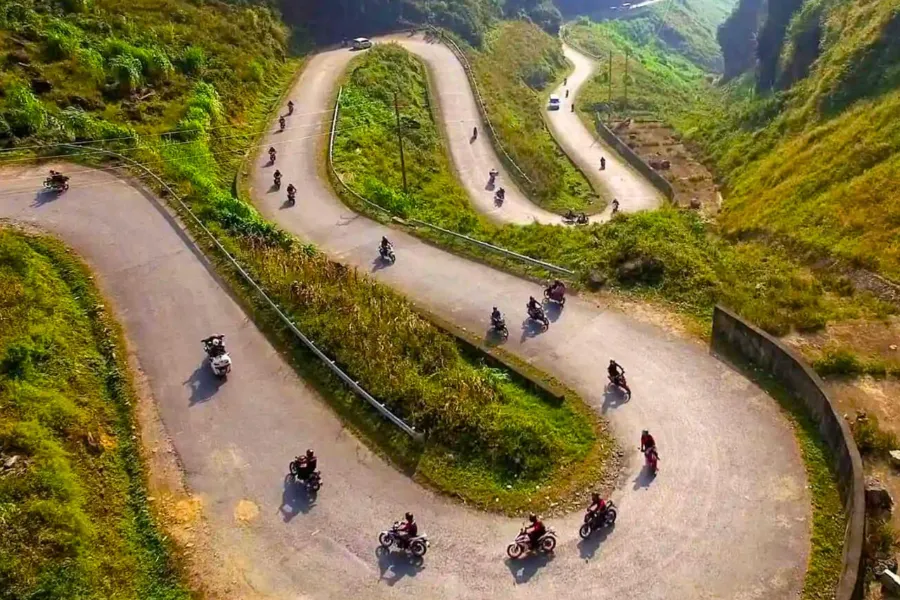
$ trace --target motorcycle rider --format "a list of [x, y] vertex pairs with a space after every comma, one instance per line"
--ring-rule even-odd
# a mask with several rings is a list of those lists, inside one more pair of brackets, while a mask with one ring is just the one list
[[489, 180], [492, 184], [499, 174], [499, 172], [494, 168], [492, 168], [489, 172]]
[[281, 183], [282, 175], [280, 171], [276, 169], [273, 176], [274, 184], [276, 187], [280, 187]]
[[60, 172], [53, 170], [49, 170], [51, 183], [58, 184], [62, 184], [64, 183], [69, 179]]
[[224, 335], [220, 334], [216, 334], [202, 340], [203, 343], [210, 357], [214, 357], [219, 356], [225, 353], [224, 340]]
[[417, 536], [418, 528], [412, 513], [408, 512], [404, 514], [404, 519], [400, 524], [397, 530], [397, 534], [398, 546], [402, 547], [406, 547], [411, 539]]
[[387, 255], [390, 250], [392, 249], [392, 245], [390, 241], [383, 235], [381, 242], [380, 249], [380, 253], [383, 255]]
[[503, 200], [505, 197], [505, 188], [501, 187], [496, 191], [495, 196], [498, 200]]
[[559, 288], [564, 285], [559, 279], [555, 279], [551, 284], [549, 287], [549, 292], [552, 294], [556, 293]]
[[611, 204], [612, 208], [612, 214], [616, 214], [618, 212], [619, 208], [619, 202], [615, 197]]
[[276, 159], [277, 153], [276, 149], [274, 147], [270, 147], [268, 151], [269, 156], [272, 163], [274, 163]]
[[624, 368], [620, 365], [613, 359], [610, 360], [608, 367], [608, 375], [611, 382], [616, 383], [620, 376], [624, 375]]
[[588, 511], [593, 519], [595, 517], [600, 518], [605, 515], [607, 508], [607, 502], [596, 492], [592, 494], [592, 501]]
[[305, 456], [298, 457], [299, 467], [297, 477], [299, 480], [304, 481], [308, 479], [317, 470], [317, 458], [312, 449], [307, 449], [305, 455]]
[[288, 115], [291, 115], [293, 112], [294, 108], [294, 104], [292, 100], [289, 100], [287, 104], [288, 110]]
[[530, 545], [532, 550], [538, 548], [538, 543], [541, 537], [546, 531], [545, 525], [541, 522], [535, 514], [530, 514], [529, 519], [530, 525], [527, 526], [524, 531], [528, 536]]
[[602, 171], [606, 169], [606, 161], [605, 157], [601, 157], [600, 162], [600, 170]]
[[503, 322], [503, 317], [501, 313], [495, 305], [492, 311], [491, 317], [491, 321], [492, 325], [496, 328], [500, 328], [500, 327]]
[[529, 315], [535, 313], [542, 308], [540, 304], [532, 295], [527, 304], [527, 308]]
[[473, 140], [478, 138], [477, 137], [478, 133], [477, 127], [476, 125], [473, 129], [473, 133], [472, 136]]
[[279, 121], [280, 131], [282, 131], [285, 129], [286, 123], [285, 117], [283, 115], [279, 117]]
[[642, 431], [641, 440], [641, 444], [640, 448], [645, 454], [651, 450], [656, 450], [655, 440], [646, 428], [645, 430]]

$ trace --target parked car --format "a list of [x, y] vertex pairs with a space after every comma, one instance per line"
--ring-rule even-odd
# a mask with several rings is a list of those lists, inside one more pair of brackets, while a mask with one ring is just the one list
[[356, 50], [360, 50], [364, 49], [371, 48], [373, 44], [371, 40], [367, 38], [357, 38], [352, 41], [352, 49]]
[[548, 110], [559, 110], [561, 105], [559, 96], [555, 95], [550, 95]]

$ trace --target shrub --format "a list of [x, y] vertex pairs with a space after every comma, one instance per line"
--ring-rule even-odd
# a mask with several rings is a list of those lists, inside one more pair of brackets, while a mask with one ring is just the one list
[[206, 66], [207, 60], [205, 52], [202, 48], [195, 46], [189, 46], [184, 51], [181, 56], [179, 63], [182, 72], [191, 76], [201, 76]]
[[15, 135], [22, 137], [40, 132], [45, 126], [47, 122], [47, 113], [45, 108], [28, 87], [20, 83], [15, 83], [9, 87], [6, 93], [6, 98], [4, 116]]
[[143, 80], [142, 73], [142, 65], [139, 59], [132, 55], [128, 54], [118, 54], [109, 60], [109, 69], [111, 77], [119, 86], [120, 90], [124, 93], [132, 92], [141, 85]]

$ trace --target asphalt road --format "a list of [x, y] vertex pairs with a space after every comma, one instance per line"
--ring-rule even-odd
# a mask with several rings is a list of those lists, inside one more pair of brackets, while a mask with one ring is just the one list
[[[706, 348], [587, 301], [572, 298], [543, 335], [517, 329], [527, 296], [541, 291], [534, 284], [459, 258], [356, 215], [340, 205], [319, 173], [325, 135], [286, 141], [279, 167], [300, 189], [297, 206], [283, 210], [281, 195], [268, 192], [272, 169], [259, 160], [251, 173], [259, 208], [283, 225], [461, 326], [483, 332], [493, 303], [505, 310], [512, 332], [506, 347], [570, 384], [610, 420], [629, 456], [619, 489], [612, 494], [621, 511], [615, 529], [584, 544], [576, 537], [580, 513], [552, 521], [561, 539], [554, 558], [507, 562], [503, 550], [519, 528], [518, 520], [475, 512], [428, 492], [375, 456], [344, 429], [319, 396], [295, 376], [220, 284], [195, 248], [153, 198], [106, 172], [66, 166], [73, 187], [59, 199], [38, 194], [45, 169], [4, 170], [0, 179], [0, 218], [32, 223], [56, 233], [88, 260], [128, 335], [184, 469], [188, 486], [201, 497], [215, 546], [257, 598], [524, 598], [528, 597], [686, 599], [709, 598], [795, 598], [801, 588], [809, 547], [810, 511], [803, 466], [792, 430], [770, 398], [709, 354]], [[330, 106], [343, 59], [338, 51], [312, 57], [298, 83], [290, 126], [321, 129], [321, 112]], [[413, 510], [433, 542], [422, 569], [398, 556], [376, 556], [376, 535], [406, 510]], [[307, 447], [317, 448], [325, 485], [314, 503], [282, 483], [289, 459]], [[204, 362], [199, 340], [212, 332], [224, 333], [235, 364], [227, 383], [216, 384]], [[655, 481], [642, 477], [636, 443], [641, 427], [651, 428], [661, 449], [661, 471]], [[605, 392], [603, 366], [612, 355], [626, 367], [635, 396], [627, 403]], [[375, 261], [377, 240], [385, 233], [394, 240], [399, 260], [386, 269]]]
[[[568, 155], [587, 175], [596, 189], [603, 190], [609, 197], [619, 199], [621, 212], [630, 212], [656, 208], [662, 203], [662, 196], [648, 181], [634, 170], [621, 156], [585, 127], [577, 114], [571, 111], [572, 102], [576, 101], [580, 89], [590, 79], [596, 68], [593, 60], [564, 43], [563, 48], [566, 57], [575, 67], [565, 83], [552, 92], [561, 98], [561, 108], [557, 111], [548, 111], [548, 120], [550, 129], [559, 144]], [[606, 159], [606, 170], [600, 171], [601, 157]], [[600, 218], [609, 217], [611, 210], [609, 206]]]
[[[506, 313], [512, 334], [505, 347], [572, 385], [599, 411], [606, 413], [629, 455], [622, 486], [613, 497], [623, 507], [616, 531], [592, 551], [576, 544], [577, 515], [561, 522], [562, 545], [554, 561], [535, 567], [528, 590], [556, 597], [620, 598], [639, 594], [644, 598], [792, 598], [801, 587], [808, 553], [810, 508], [803, 467], [792, 431], [771, 399], [709, 354], [707, 349], [588, 301], [572, 298], [561, 314], [553, 314], [549, 331], [538, 335], [521, 327], [527, 296], [542, 293], [534, 284], [450, 254], [356, 214], [339, 203], [323, 176], [327, 124], [319, 134], [286, 142], [278, 167], [300, 190], [295, 208], [284, 208], [282, 193], [270, 189], [272, 169], [260, 158], [251, 167], [252, 196], [264, 214], [341, 261], [368, 272], [422, 306], [471, 331], [486, 332], [489, 312], [494, 304]], [[467, 530], [453, 536], [452, 546], [429, 555], [430, 574], [420, 579], [465, 577], [466, 596], [485, 597], [513, 594], [509, 579], [495, 571], [503, 546], [492, 540], [486, 554], [472, 547], [480, 537]], [[322, 120], [315, 115], [332, 105], [338, 79], [352, 52], [337, 49], [311, 58], [291, 95], [297, 107], [289, 125], [309, 132]], [[650, 483], [641, 476], [640, 457], [635, 446], [643, 427], [651, 429], [662, 449], [662, 475]], [[612, 355], [626, 367], [635, 397], [623, 405], [615, 395], [605, 393], [605, 364]], [[393, 240], [398, 257], [396, 265], [386, 267], [377, 260], [377, 246], [382, 234]], [[282, 135], [272, 132], [264, 146]]]

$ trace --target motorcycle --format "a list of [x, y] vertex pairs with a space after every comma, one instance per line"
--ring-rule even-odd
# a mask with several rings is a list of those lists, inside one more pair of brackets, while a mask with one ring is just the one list
[[396, 258], [392, 247], [390, 246], [385, 247], [380, 245], [379, 250], [379, 254], [382, 260], [386, 261], [392, 264], [395, 262]]
[[501, 335], [505, 339], [509, 337], [509, 332], [507, 327], [503, 318], [495, 319], [492, 318], [491, 322], [492, 330], [493, 331]]
[[321, 472], [316, 470], [305, 479], [301, 479], [302, 467], [302, 457], [296, 457], [295, 460], [290, 463], [289, 467], [290, 473], [294, 481], [299, 481], [304, 482], [308, 490], [313, 493], [318, 492], [322, 485]]
[[276, 161], [277, 152], [273, 149], [270, 149], [269, 154], [270, 164], [274, 164]]
[[203, 345], [209, 359], [210, 366], [215, 376], [221, 379], [226, 378], [232, 367], [232, 360], [225, 350], [223, 345], [213, 346], [210, 342], [204, 341]]
[[488, 185], [489, 187], [493, 187], [495, 185], [496, 179], [499, 173], [495, 170], [491, 170], [489, 173], [489, 178]]
[[608, 374], [608, 377], [610, 384], [621, 389], [625, 393], [627, 398], [631, 398], [631, 391], [627, 383], [624, 372], [618, 374], [614, 376]]
[[558, 303], [561, 307], [565, 305], [565, 291], [566, 289], [564, 284], [560, 282], [559, 284], [547, 286], [544, 291], [544, 297], [551, 301]]
[[422, 534], [409, 538], [405, 543], [402, 539], [399, 530], [400, 526], [400, 522], [395, 522], [392, 527], [388, 530], [381, 532], [378, 537], [378, 541], [381, 547], [387, 549], [396, 544], [399, 549], [404, 550], [417, 557], [423, 557], [427, 551], [429, 543], [426, 535]]
[[659, 461], [658, 453], [655, 447], [652, 447], [645, 450], [644, 454], [645, 458], [645, 464], [647, 468], [649, 468], [652, 475], [656, 475], [658, 471], [658, 459]]
[[61, 193], [67, 191], [69, 188], [69, 177], [62, 175], [55, 175], [57, 176], [52, 176], [45, 179], [44, 184], [45, 189], [57, 193]]
[[296, 202], [296, 192], [289, 192], [287, 198], [287, 202], [288, 206], [294, 206]]
[[615, 505], [611, 500], [607, 502], [606, 510], [601, 514], [597, 511], [592, 512], [587, 510], [584, 518], [584, 522], [579, 529], [579, 536], [583, 539], [588, 539], [593, 532], [601, 528], [613, 526], [617, 517], [617, 510]]
[[497, 205], [501, 205], [505, 199], [505, 191], [502, 187], [496, 191], [494, 196], [494, 200]]
[[543, 330], [549, 329], [549, 320], [546, 316], [542, 308], [537, 307], [533, 309], [529, 308], [528, 311], [528, 316], [530, 320], [536, 321], [541, 323]]
[[532, 551], [539, 550], [545, 553], [552, 553], [557, 545], [557, 541], [554, 530], [550, 527], [547, 527], [544, 533], [538, 540], [536, 549], [532, 547], [529, 537], [523, 528], [513, 542], [507, 548], [508, 557], [514, 560], [519, 558], [524, 554]]
[[583, 212], [577, 213], [569, 209], [563, 216], [564, 221], [571, 224], [572, 223], [579, 225], [589, 224], [589, 219], [587, 215]]
[[280, 189], [282, 179], [280, 175], [273, 176], [273, 180], [275, 189]]
[[284, 117], [280, 117], [279, 122], [279, 127], [280, 127], [279, 131], [283, 132], [285, 128], [286, 124], [286, 121]]

